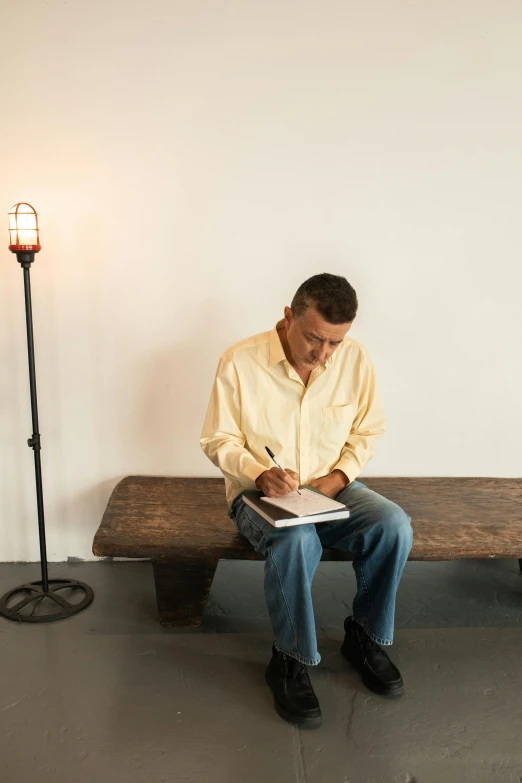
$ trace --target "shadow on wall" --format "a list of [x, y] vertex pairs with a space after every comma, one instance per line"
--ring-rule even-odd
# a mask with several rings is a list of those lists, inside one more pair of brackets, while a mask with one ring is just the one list
[[[237, 333], [237, 320], [235, 316], [231, 319], [225, 310], [213, 300], [200, 302], [193, 311], [189, 322], [185, 323], [182, 337], [169, 345], [149, 350], [145, 354], [131, 356], [121, 387], [122, 395], [110, 408], [112, 414], [106, 421], [108, 430], [104, 435], [118, 443], [110, 461], [119, 469], [117, 477], [106, 480], [74, 499], [74, 507], [85, 509], [85, 528], [89, 527], [93, 537], [101, 519], [111, 493], [118, 482], [127, 475], [153, 475], [196, 476], [211, 467], [199, 446], [200, 434], [220, 354], [234, 341], [230, 334]], [[70, 500], [63, 513], [72, 507]]]
[[[137, 356], [130, 351], [126, 371], [95, 428], [99, 439], [103, 435], [105, 450], [101, 443], [94, 453], [99, 459], [98, 470], [105, 464], [112, 476], [78, 492], [69, 492], [65, 481], [56, 493], [57, 501], [46, 503], [49, 561], [63, 560], [67, 557], [82, 559], [89, 556], [94, 535], [99, 525], [112, 491], [121, 479], [130, 474], [184, 476], [199, 475], [210, 466], [199, 446], [200, 433], [219, 356], [232, 341], [226, 333], [226, 314], [213, 303], [202, 303], [186, 328], [181, 340], [167, 347], [152, 349]], [[73, 546], [71, 535], [74, 529], [76, 533]]]
[[200, 434], [219, 357], [231, 342], [226, 333], [226, 313], [213, 302], [199, 305], [199, 311], [195, 313], [191, 324], [187, 325], [183, 342], [148, 353], [146, 359], [133, 369], [142, 380], [141, 393], [136, 401], [134, 437], [131, 447], [134, 453], [133, 463], [144, 473], [163, 475], [188, 476], [201, 475], [201, 470], [208, 464], [199, 446]]

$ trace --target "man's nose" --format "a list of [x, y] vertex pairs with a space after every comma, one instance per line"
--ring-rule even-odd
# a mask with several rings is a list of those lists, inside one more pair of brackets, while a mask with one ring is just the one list
[[328, 348], [326, 347], [321, 347], [316, 353], [316, 357], [317, 361], [322, 362], [326, 361], [328, 357]]

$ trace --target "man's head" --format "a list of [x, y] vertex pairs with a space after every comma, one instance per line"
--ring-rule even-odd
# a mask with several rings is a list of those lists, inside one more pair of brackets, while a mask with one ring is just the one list
[[358, 306], [356, 292], [344, 277], [323, 273], [309, 278], [297, 290], [290, 307], [285, 308], [285, 322], [286, 340], [293, 362], [298, 369], [311, 370], [319, 363], [324, 363], [341, 343], [355, 318]]

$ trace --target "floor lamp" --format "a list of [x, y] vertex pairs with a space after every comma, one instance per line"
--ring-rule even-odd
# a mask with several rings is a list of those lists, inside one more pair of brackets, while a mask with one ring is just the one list
[[[14, 205], [9, 214], [10, 250], [16, 254], [18, 261], [23, 269], [24, 282], [28, 357], [33, 434], [27, 444], [33, 449], [34, 457], [41, 568], [41, 580], [24, 584], [7, 592], [0, 600], [0, 613], [7, 618], [22, 622], [47, 622], [67, 618], [86, 608], [92, 601], [94, 596], [91, 588], [85, 583], [70, 579], [55, 579], [49, 580], [48, 575], [40, 451], [41, 447], [38, 418], [33, 332], [30, 274], [30, 268], [35, 258], [35, 253], [40, 252], [38, 221], [37, 214], [31, 205], [24, 203]], [[64, 590], [72, 591], [73, 596], [78, 593], [81, 599], [71, 602], [59, 593]]]

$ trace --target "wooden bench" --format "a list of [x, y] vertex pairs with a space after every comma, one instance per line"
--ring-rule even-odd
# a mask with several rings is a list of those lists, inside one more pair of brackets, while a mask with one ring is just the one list
[[[220, 559], [258, 560], [263, 559], [236, 530], [228, 515], [222, 479], [129, 476], [122, 480], [114, 489], [94, 540], [94, 555], [152, 559], [160, 621], [166, 627], [195, 627], [200, 624], [214, 574]], [[366, 478], [362, 481], [369, 487], [401, 505], [412, 518], [414, 538], [410, 559], [431, 561], [471, 558], [517, 558], [522, 571], [522, 479], [476, 478], [408, 478]], [[351, 556], [338, 550], [324, 549], [323, 560], [350, 560]]]

